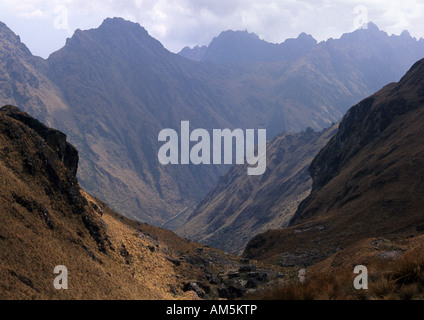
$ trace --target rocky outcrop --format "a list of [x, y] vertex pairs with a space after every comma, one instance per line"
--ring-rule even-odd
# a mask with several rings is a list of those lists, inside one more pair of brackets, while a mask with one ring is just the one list
[[77, 173], [79, 157], [77, 149], [68, 142], [65, 134], [55, 129], [50, 128], [45, 125], [25, 112], [23, 112], [17, 107], [6, 105], [0, 109], [0, 112], [28, 126], [40, 135], [51, 149], [55, 151], [58, 157], [64, 164], [72, 175], [75, 177]]
[[[58, 197], [65, 196], [74, 213], [79, 214], [83, 213], [86, 202], [81, 194], [78, 181], [76, 176], [78, 165], [78, 152], [71, 144], [66, 141], [66, 135], [58, 130], [49, 128], [26, 113], [15, 107], [8, 105], [0, 108], [0, 115], [3, 116], [2, 121], [3, 132], [9, 136], [20, 150], [23, 166], [28, 173], [33, 177], [40, 174], [48, 178], [48, 182], [44, 187], [46, 195], [53, 201]], [[39, 210], [41, 215], [47, 215], [44, 210]], [[30, 147], [30, 143], [35, 143], [36, 147]], [[61, 162], [64, 167], [58, 164]], [[24, 130], [25, 134], [20, 133]], [[28, 140], [31, 135], [31, 141]]]

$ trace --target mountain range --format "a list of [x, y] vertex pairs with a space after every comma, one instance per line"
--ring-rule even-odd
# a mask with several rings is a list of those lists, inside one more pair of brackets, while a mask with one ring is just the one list
[[[79, 177], [82, 186], [95, 196], [105, 200], [113, 208], [129, 217], [156, 225], [177, 229], [181, 224], [172, 225], [173, 218], [181, 212], [188, 213], [213, 187], [222, 175], [229, 170], [229, 166], [161, 166], [157, 158], [159, 131], [165, 128], [178, 129], [181, 120], [188, 120], [194, 128], [214, 129], [219, 128], [267, 128], [270, 140], [284, 131], [297, 132], [310, 128], [321, 130], [340, 120], [347, 107], [373, 93], [387, 83], [398, 80], [414, 62], [424, 55], [424, 41], [415, 39], [404, 33], [400, 36], [389, 36], [372, 24], [367, 30], [358, 30], [334, 40], [318, 43], [305, 34], [278, 45], [269, 44], [246, 32], [225, 32], [211, 42], [209, 56], [215, 56], [215, 61], [194, 61], [169, 52], [140, 25], [118, 18], [105, 20], [99, 28], [83, 31], [77, 30], [64, 47], [46, 59], [34, 57], [16, 35], [4, 24], [0, 25], [0, 57], [1, 83], [0, 96], [4, 104], [18, 105], [33, 116], [65, 133], [81, 154]], [[245, 59], [235, 58], [244, 63], [233, 63], [229, 54], [233, 42], [262, 48]], [[242, 50], [232, 56], [249, 52]]]
[[[340, 269], [347, 270], [350, 287], [353, 267], [358, 265], [399, 267], [381, 275], [372, 270], [372, 279], [380, 278], [380, 287], [373, 287], [372, 296], [355, 292], [356, 297], [385, 298], [384, 292], [402, 291], [403, 297], [421, 297], [424, 261], [420, 256], [411, 260], [424, 246], [423, 191], [424, 139], [424, 41], [412, 38], [406, 30], [399, 36], [390, 36], [372, 23], [351, 33], [319, 43], [305, 33], [279, 44], [268, 43], [246, 31], [227, 31], [214, 38], [209, 46], [186, 48], [179, 54], [170, 53], [140, 25], [118, 18], [105, 20], [99, 28], [75, 32], [63, 48], [44, 59], [34, 56], [6, 24], [0, 23], [0, 98], [5, 105], [0, 111], [0, 294], [2, 299], [232, 299], [278, 291], [280, 285], [297, 284], [305, 297], [308, 289], [317, 294], [316, 283], [332, 298], [337, 297], [337, 286], [329, 289]], [[247, 176], [246, 165], [231, 166], [161, 165], [158, 160], [158, 133], [165, 128], [178, 129], [182, 121], [189, 121], [192, 129], [263, 128], [268, 130], [267, 171], [261, 176]], [[55, 290], [52, 284], [54, 266], [66, 265], [72, 277], [72, 291]], [[185, 239], [159, 226], [174, 230]], [[305, 283], [299, 276], [307, 274]]]

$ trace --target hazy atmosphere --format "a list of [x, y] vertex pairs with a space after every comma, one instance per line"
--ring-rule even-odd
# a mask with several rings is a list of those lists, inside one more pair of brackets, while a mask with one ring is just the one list
[[269, 0], [265, 1], [243, 0], [216, 0], [212, 1], [196, 0], [158, 0], [92, 1], [70, 0], [65, 1], [15, 0], [8, 0], [0, 2], [0, 19], [15, 31], [35, 55], [45, 57], [63, 46], [66, 38], [70, 37], [76, 29], [88, 29], [98, 27], [106, 17], [121, 17], [139, 23], [144, 27], [170, 51], [177, 52], [186, 46], [206, 45], [223, 30], [247, 30], [255, 33], [267, 41], [279, 43], [286, 39], [295, 37], [302, 32], [309, 33], [319, 41], [338, 37], [344, 33], [352, 31], [368, 21], [372, 21], [390, 34], [399, 34], [404, 30], [408, 30], [412, 36], [419, 38], [424, 36], [424, 3], [416, 0], [394, 1], [375, 0], [371, 1], [333, 1], [323, 0], [315, 1]]

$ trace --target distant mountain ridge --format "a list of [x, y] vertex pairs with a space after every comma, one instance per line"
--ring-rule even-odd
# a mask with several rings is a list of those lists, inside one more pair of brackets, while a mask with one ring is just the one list
[[[261, 39], [254, 33], [250, 33], [246, 30], [242, 31], [237, 31], [227, 30], [212, 39], [209, 45], [190, 47], [183, 48], [178, 54], [195, 61], [207, 61], [219, 64], [228, 64], [235, 63], [239, 64], [255, 62], [266, 62], [293, 61], [308, 53], [316, 47], [330, 42], [339, 40], [331, 38], [326, 41], [318, 43], [310, 34], [302, 33], [296, 38], [287, 39], [281, 43], [272, 43]], [[388, 36], [385, 32], [380, 30], [374, 22], [369, 22], [365, 26], [358, 29], [351, 33], [345, 33], [340, 40], [358, 40], [362, 36], [366, 34], [372, 34], [383, 33], [392, 40], [398, 42], [398, 45], [404, 45], [408, 46], [408, 40], [413, 39], [406, 29], [398, 36], [394, 35]], [[407, 53], [410, 48], [405, 47], [403, 53]], [[424, 39], [420, 38], [418, 42], [423, 43]]]
[[309, 52], [318, 43], [312, 36], [302, 32], [296, 39], [288, 39], [284, 42], [280, 44], [273, 44], [260, 39], [256, 34], [245, 31], [236, 31], [228, 30], [215, 37], [208, 46], [190, 48], [186, 47], [178, 54], [197, 61], [207, 61], [222, 64], [238, 63], [257, 62], [275, 62], [285, 60], [292, 61]]

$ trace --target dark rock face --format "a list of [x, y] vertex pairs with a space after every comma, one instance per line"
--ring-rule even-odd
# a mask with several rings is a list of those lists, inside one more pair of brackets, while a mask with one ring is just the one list
[[207, 299], [207, 295], [206, 294], [210, 292], [210, 287], [199, 282], [195, 281], [191, 281], [187, 283], [186, 283], [183, 288], [183, 291], [187, 292], [188, 291], [193, 291], [202, 299]]
[[236, 280], [232, 281], [231, 281], [227, 287], [230, 298], [234, 299], [242, 297], [245, 292], [246, 292], [246, 288], [238, 281], [234, 281]]
[[239, 278], [240, 276], [239, 272], [231, 272], [228, 274], [228, 278], [231, 279]]
[[251, 272], [247, 274], [247, 282], [245, 287], [248, 289], [253, 289], [258, 287], [260, 283], [265, 283], [269, 281], [268, 274], [264, 272]]
[[181, 265], [181, 261], [177, 259], [175, 259], [169, 256], [167, 256], [166, 259], [170, 262], [174, 264], [175, 266], [179, 266]]
[[218, 290], [218, 294], [219, 298], [226, 299], [235, 300], [233, 299], [241, 298], [246, 292], [246, 288], [238, 281], [233, 279], [228, 281], [224, 284], [221, 284], [221, 286]]
[[79, 157], [77, 149], [69, 143], [67, 142], [65, 134], [57, 130], [48, 127], [36, 119], [33, 118], [25, 112], [19, 111], [21, 109], [8, 105], [1, 108], [0, 111], [10, 117], [23, 123], [38, 133], [46, 142], [48, 146], [57, 153], [57, 155], [74, 177], [75, 177], [77, 173]]
[[104, 237], [102, 233], [101, 227], [96, 222], [93, 218], [87, 215], [82, 215], [82, 220], [85, 226], [98, 245], [99, 251], [106, 253], [106, 249]]
[[[348, 111], [339, 127], [339, 132], [328, 145], [334, 144], [338, 151], [334, 153], [329, 157], [327, 157], [325, 166], [321, 166], [322, 158], [326, 157], [326, 152], [322, 151], [313, 161], [310, 166], [309, 171], [313, 180], [313, 188], [318, 188], [323, 186], [337, 174], [345, 163], [348, 154], [342, 153], [342, 147], [348, 138], [352, 138], [352, 134], [356, 129], [357, 124], [363, 121], [368, 111], [374, 102], [374, 98], [368, 98], [363, 101]], [[367, 142], [379, 133], [376, 131], [371, 134], [366, 136], [366, 138], [361, 139], [354, 149], [350, 149], [348, 152], [350, 156], [362, 148]]]
[[40, 204], [33, 200], [29, 200], [21, 197], [17, 195], [14, 195], [14, 196], [16, 203], [25, 208], [30, 212], [37, 212], [42, 219], [44, 220], [46, 224], [50, 229], [54, 229], [54, 225], [50, 217], [50, 215], [47, 209], [41, 204]]
[[247, 279], [249, 280], [253, 280], [261, 282], [267, 282], [268, 280], [268, 274], [264, 272], [251, 272], [247, 274]]
[[[66, 135], [57, 130], [49, 128], [26, 113], [15, 107], [7, 105], [0, 109], [0, 114], [17, 121], [24, 126], [20, 127], [10, 121], [5, 121], [4, 125], [8, 132], [9, 137], [13, 139], [17, 145], [20, 145], [24, 166], [28, 171], [32, 175], [43, 172], [48, 178], [50, 184], [45, 186], [45, 192], [52, 200], [57, 196], [64, 195], [73, 209], [73, 213], [78, 214], [83, 213], [86, 200], [82, 197], [76, 175], [78, 166], [78, 151], [70, 144], [66, 140]], [[30, 129], [34, 130], [33, 136], [38, 138], [36, 148], [38, 150], [29, 150], [20, 131]], [[38, 210], [44, 217], [46, 223], [50, 226], [48, 215], [44, 210]], [[60, 160], [68, 170], [62, 170], [58, 164]]]

